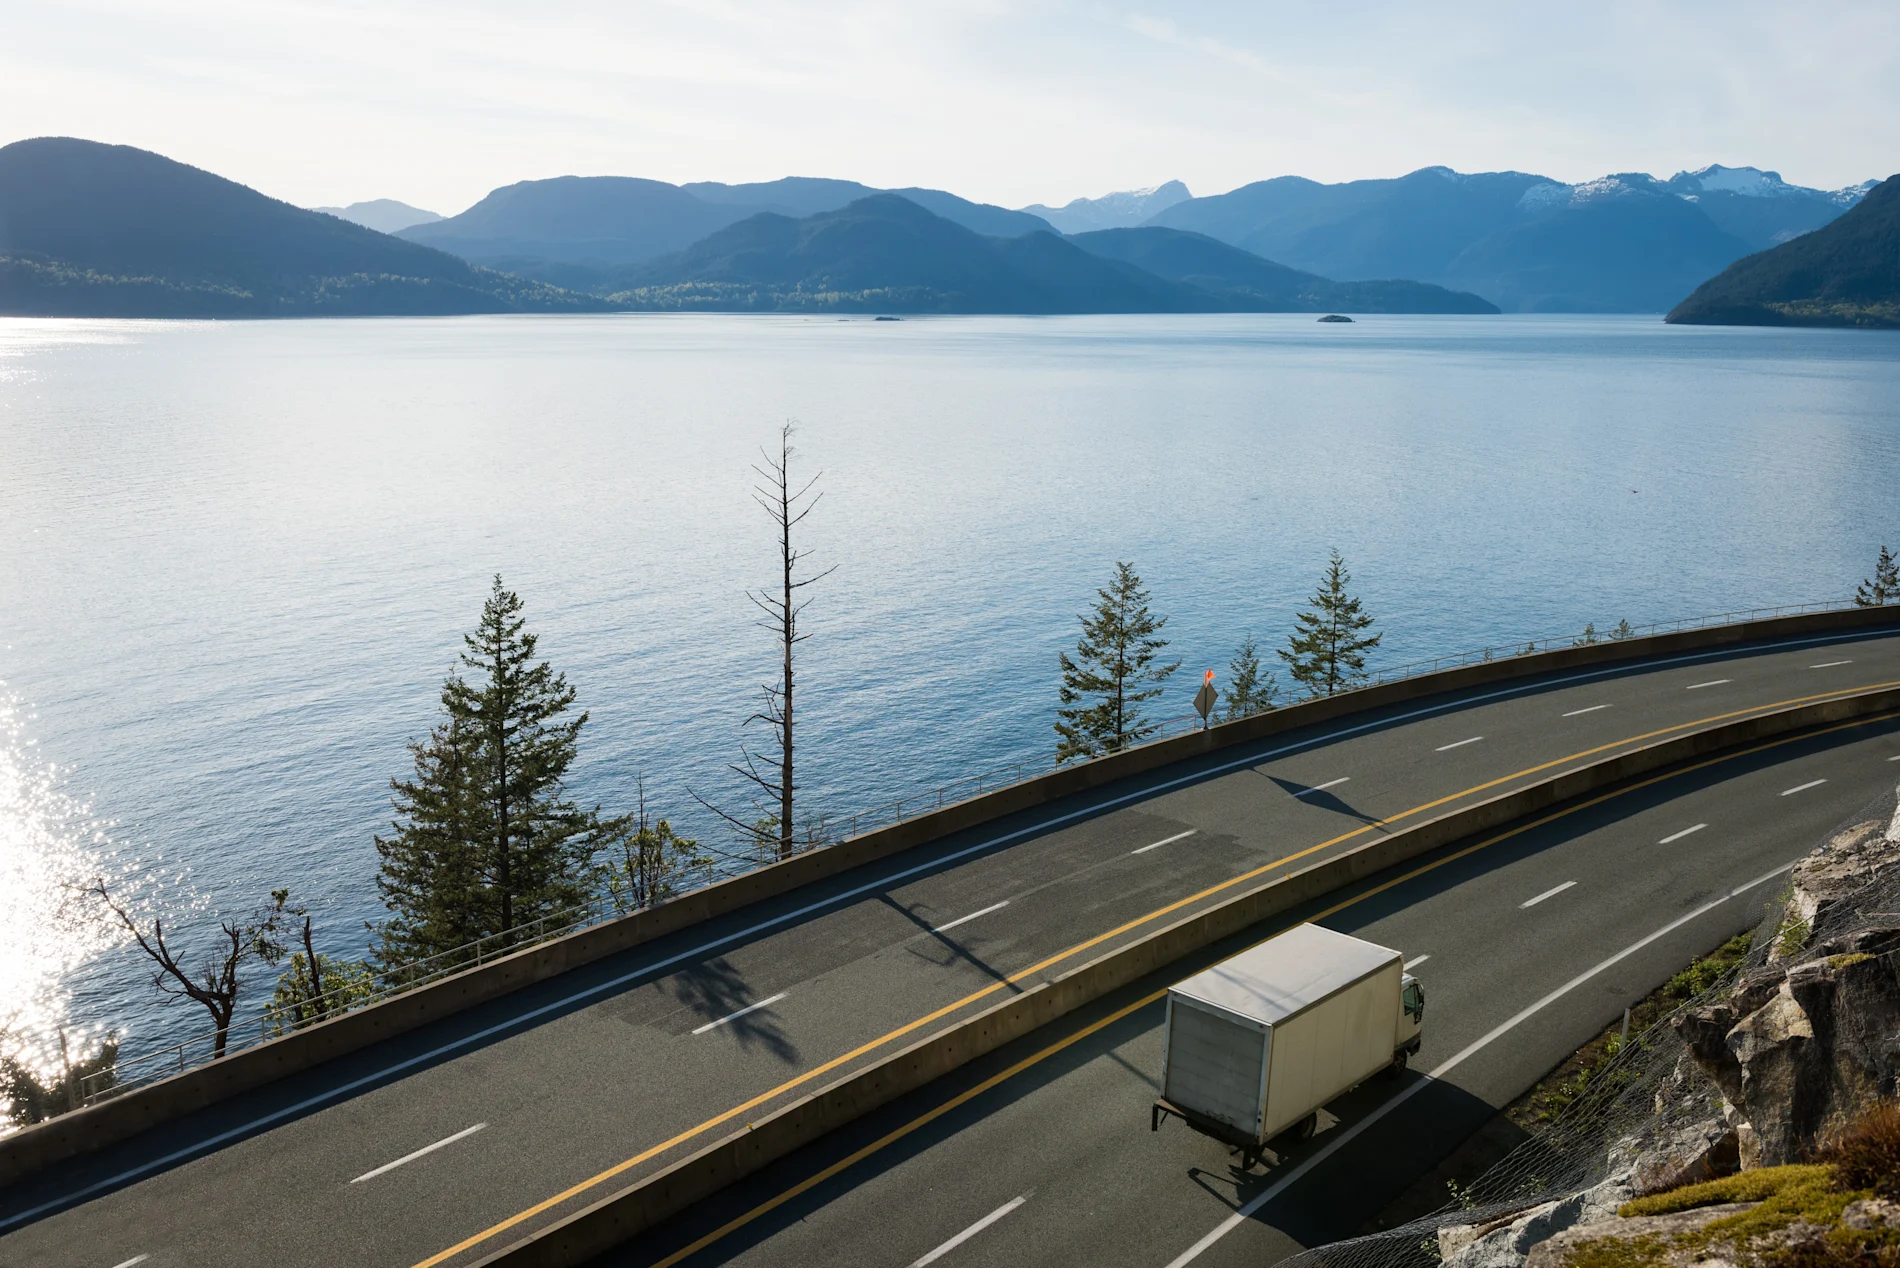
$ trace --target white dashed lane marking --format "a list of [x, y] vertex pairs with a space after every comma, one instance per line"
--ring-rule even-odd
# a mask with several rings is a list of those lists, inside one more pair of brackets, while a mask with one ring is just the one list
[[1529, 908], [1573, 887], [1578, 883], [1573, 880], [1563, 883], [1520, 904], [1521, 909]]
[[991, 906], [969, 914], [932, 929], [931, 933], [942, 933], [980, 917], [1002, 909], [1008, 906], [1008, 901], [1004, 900]]
[[744, 1008], [696, 1028], [691, 1033], [695, 1035], [701, 1034], [726, 1024], [738, 1018], [767, 1007], [786, 998], [788, 992], [781, 992]]

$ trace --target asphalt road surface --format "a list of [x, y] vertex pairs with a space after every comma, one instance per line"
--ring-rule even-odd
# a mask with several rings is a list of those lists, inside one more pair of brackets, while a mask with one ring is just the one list
[[[243, 1264], [427, 1265], [470, 1262], [855, 1067], [1263, 878], [1361, 843], [1385, 824], [1400, 826], [1681, 729], [1900, 679], [1900, 634], [1797, 641], [1589, 671], [1410, 703], [1183, 764], [972, 831], [615, 957], [27, 1179], [0, 1196], [0, 1265]], [[1458, 1024], [1455, 1003], [1438, 1012], [1427, 1043], [1444, 1042]], [[1531, 910], [1550, 915], [1579, 905], [1557, 896]]]
[[[1793, 862], [1900, 780], [1900, 717], [1847, 725], [1644, 781], [1523, 827], [1458, 844], [1272, 923], [1068, 1017], [807, 1149], [598, 1262], [598, 1268], [726, 1264], [978, 1268], [1090, 1264], [1166, 1268], [1270, 1265], [1310, 1245], [1351, 1236], [1488, 1119], [1697, 955], [1759, 922]], [[1428, 993], [1423, 1049], [1403, 1076], [1377, 1076], [1330, 1106], [1313, 1141], [1290, 1145], [1277, 1166], [1243, 1171], [1231, 1150], [1172, 1121], [1151, 1133], [1148, 1108], [1157, 1095], [1166, 985], [1304, 918], [1401, 950]]]

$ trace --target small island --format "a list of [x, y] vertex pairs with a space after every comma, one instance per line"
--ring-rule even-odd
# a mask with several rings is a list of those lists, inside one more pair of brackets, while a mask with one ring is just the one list
[[1350, 323], [1354, 320], [1348, 316], [1337, 314], [1328, 314], [1317, 319], [1320, 323]]

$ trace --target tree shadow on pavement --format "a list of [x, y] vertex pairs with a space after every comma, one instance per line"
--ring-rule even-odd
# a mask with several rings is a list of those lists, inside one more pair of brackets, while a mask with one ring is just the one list
[[1289, 794], [1310, 805], [1356, 819], [1369, 825], [1379, 823], [1378, 817], [1365, 814], [1329, 791], [1317, 789], [1299, 782], [1269, 775], [1265, 777]]
[[702, 963], [678, 974], [675, 990], [678, 1000], [706, 1023], [730, 1017], [718, 1030], [730, 1032], [744, 1048], [762, 1047], [781, 1062], [794, 1063], [799, 1059], [798, 1050], [785, 1034], [771, 1009], [764, 1008], [736, 1017], [731, 1016], [757, 1003], [755, 993], [740, 973], [722, 957]]
[[928, 935], [933, 943], [941, 947], [947, 953], [940, 959], [928, 955], [912, 947], [913, 952], [940, 968], [960, 960], [976, 968], [993, 979], [1003, 984], [1012, 992], [1019, 993], [1024, 989], [1021, 985], [1010, 981], [1007, 974], [970, 952], [964, 944], [943, 933], [937, 932], [927, 921], [886, 894], [880, 896], [880, 900]]

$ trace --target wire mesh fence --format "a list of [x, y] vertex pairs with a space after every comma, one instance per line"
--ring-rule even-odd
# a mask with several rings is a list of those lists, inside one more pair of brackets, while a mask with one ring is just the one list
[[[1761, 912], [1746, 961], [1630, 1039], [1592, 1075], [1583, 1090], [1546, 1125], [1432, 1213], [1391, 1229], [1314, 1247], [1280, 1262], [1279, 1268], [1434, 1268], [1442, 1262], [1440, 1230], [1457, 1228], [1490, 1233], [1547, 1204], [1574, 1199], [1628, 1171], [1644, 1150], [1720, 1113], [1722, 1093], [1692, 1059], [1674, 1024], [1679, 1016], [1728, 997], [1740, 981], [1778, 959], [1847, 939], [1863, 929], [1900, 924], [1900, 866], [1887, 866], [1806, 917], [1791, 902], [1787, 887], [1758, 900]], [[1900, 835], [1895, 791], [1876, 798], [1815, 843], [1817, 847], [1863, 835]]]
[[[375, 1004], [501, 957], [624, 916], [634, 910], [607, 888], [586, 902], [422, 960], [375, 969], [367, 985], [360, 980], [290, 1007], [253, 1005], [221, 1032], [207, 1031], [178, 1042], [120, 1055], [115, 1066], [77, 1080], [72, 1101], [77, 1108], [116, 1096], [274, 1038], [292, 1029]], [[1376, 670], [1346, 689], [1351, 692], [1458, 668], [1576, 646], [1851, 608], [1854, 601], [1842, 600], [1746, 609], [1599, 632], [1591, 626], [1580, 632], [1514, 639], [1487, 647]], [[803, 849], [822, 848], [1044, 776], [1062, 764], [1051, 754], [1043, 758], [1027, 759], [911, 793], [863, 812], [813, 814], [800, 833]], [[680, 893], [739, 875], [772, 860], [759, 860], [748, 866], [725, 857], [705, 864], [675, 882]], [[1160, 719], [1141, 743], [1156, 743], [1209, 725], [1198, 713]], [[54, 1051], [46, 1036], [13, 1036], [17, 1049]], [[1295, 695], [1256, 712], [1317, 698]], [[1236, 715], [1220, 714], [1213, 721], [1239, 720]]]

